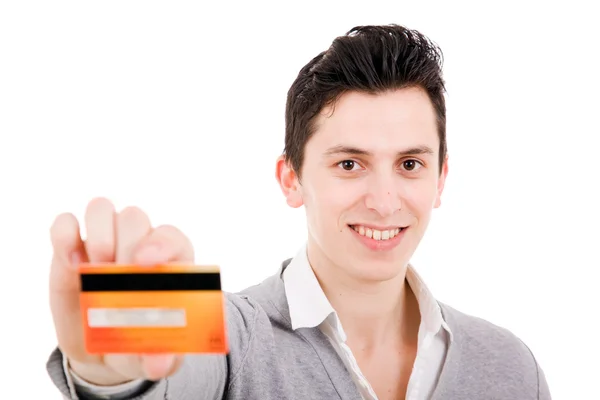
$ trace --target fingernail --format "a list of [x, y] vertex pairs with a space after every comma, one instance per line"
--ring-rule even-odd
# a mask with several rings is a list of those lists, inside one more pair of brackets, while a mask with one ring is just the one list
[[162, 262], [162, 255], [161, 248], [155, 244], [147, 245], [143, 247], [137, 252], [136, 256], [137, 262], [144, 264], [151, 264], [155, 263]]

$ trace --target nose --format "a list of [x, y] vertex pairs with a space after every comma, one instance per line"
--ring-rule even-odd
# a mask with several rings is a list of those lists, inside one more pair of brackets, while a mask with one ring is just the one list
[[366, 205], [369, 209], [377, 212], [382, 217], [387, 217], [393, 215], [394, 213], [402, 208], [402, 203], [399, 189], [400, 181], [394, 176], [388, 175], [380, 176], [373, 176], [369, 183], [366, 199]]

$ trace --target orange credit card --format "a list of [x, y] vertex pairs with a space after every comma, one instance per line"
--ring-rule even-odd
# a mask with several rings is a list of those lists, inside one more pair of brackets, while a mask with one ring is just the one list
[[220, 268], [216, 266], [174, 265], [143, 266], [106, 264], [97, 265], [85, 264], [80, 266], [81, 287], [80, 300], [86, 348], [89, 353], [196, 353], [227, 354], [228, 348], [224, 302], [224, 296], [221, 290]]

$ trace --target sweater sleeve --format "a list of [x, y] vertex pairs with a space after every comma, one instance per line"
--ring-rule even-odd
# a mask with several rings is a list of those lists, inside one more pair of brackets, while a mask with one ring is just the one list
[[551, 400], [551, 396], [548, 384], [544, 373], [542, 369], [536, 361], [538, 377], [538, 400]]
[[48, 373], [53, 383], [66, 399], [77, 400], [151, 400], [177, 399], [182, 400], [218, 400], [223, 398], [231, 378], [240, 370], [252, 336], [257, 312], [255, 306], [243, 298], [227, 293], [226, 300], [227, 331], [229, 342], [229, 355], [187, 355], [182, 366], [173, 376], [157, 381], [146, 381], [142, 380], [129, 382], [118, 386], [104, 387], [84, 383], [82, 379], [73, 374], [68, 367], [68, 363], [59, 348], [54, 349], [49, 358], [46, 367]]

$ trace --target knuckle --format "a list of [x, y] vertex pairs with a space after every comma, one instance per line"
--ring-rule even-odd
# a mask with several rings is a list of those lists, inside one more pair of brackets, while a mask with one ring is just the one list
[[189, 238], [178, 228], [172, 225], [165, 224], [157, 227], [154, 231], [152, 240], [155, 242], [159, 241], [166, 244], [173, 251], [174, 255], [187, 259], [194, 258], [194, 251], [193, 246]]
[[177, 245], [177, 247], [186, 246], [189, 242], [189, 240], [185, 234], [178, 228], [172, 225], [165, 224], [157, 227], [154, 231], [153, 236], [157, 239], [170, 242], [172, 244]]
[[51, 229], [52, 232], [59, 232], [64, 230], [64, 228], [68, 227], [74, 223], [78, 223], [76, 217], [71, 213], [61, 213], [55, 218], [52, 224]]
[[134, 206], [128, 206], [119, 213], [118, 218], [119, 223], [134, 224], [147, 223], [148, 217], [145, 212], [138, 207]]
[[94, 197], [88, 204], [87, 209], [88, 213], [91, 212], [101, 211], [106, 210], [114, 210], [114, 206], [112, 202], [108, 199], [104, 197]]
[[50, 231], [51, 239], [54, 244], [61, 244], [65, 242], [70, 240], [73, 235], [78, 229], [78, 223], [77, 219], [73, 214], [69, 213], [62, 213], [57, 216], [53, 222], [51, 226]]
[[164, 225], [159, 225], [155, 230], [156, 234], [161, 236], [178, 237], [178, 236], [185, 237], [182, 231], [178, 228], [172, 225], [166, 224], [162, 224]]

